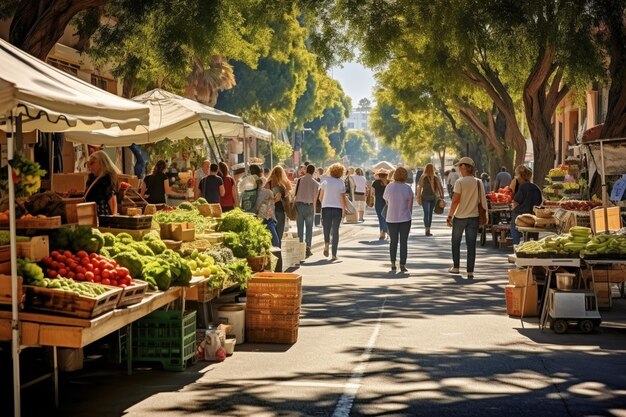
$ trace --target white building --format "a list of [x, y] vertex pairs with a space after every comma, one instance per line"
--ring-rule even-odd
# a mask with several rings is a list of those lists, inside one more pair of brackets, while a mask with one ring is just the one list
[[367, 131], [369, 131], [369, 110], [361, 110], [353, 109], [350, 114], [348, 118], [344, 119], [343, 125], [346, 130], [353, 129]]

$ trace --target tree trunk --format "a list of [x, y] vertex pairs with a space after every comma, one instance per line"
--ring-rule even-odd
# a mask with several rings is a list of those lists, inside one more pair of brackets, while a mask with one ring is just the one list
[[39, 59], [45, 61], [50, 51], [61, 37], [70, 21], [81, 11], [101, 6], [110, 2], [112, 0], [21, 0], [18, 5], [9, 30], [9, 41], [16, 46]]
[[609, 72], [610, 76], [610, 86], [608, 100], [608, 112], [602, 130], [600, 134], [600, 138], [620, 138], [626, 136], [626, 29], [624, 21], [625, 8], [623, 1], [617, 1], [609, 0], [607, 1], [601, 1], [602, 10], [604, 17], [604, 23], [607, 28], [606, 40], [608, 45], [607, 49], [610, 56]]

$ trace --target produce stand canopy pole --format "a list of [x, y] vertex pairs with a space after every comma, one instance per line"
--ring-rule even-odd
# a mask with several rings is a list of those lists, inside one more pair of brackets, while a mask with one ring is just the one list
[[203, 126], [202, 125], [201, 121], [198, 121], [199, 125], [202, 131], [208, 147], [209, 147], [210, 152], [212, 157], [215, 159], [217, 159], [217, 158], [208, 138], [208, 136]]
[[207, 119], [207, 122], [213, 138], [214, 144], [215, 144], [217, 153], [219, 157], [219, 161], [223, 162], [224, 161], [223, 156], [220, 149], [210, 120]]
[[247, 154], [248, 154], [247, 150], [246, 131], [246, 126], [244, 122], [243, 125], [243, 149], [244, 161], [245, 173], [249, 175], [249, 169], [248, 158]]
[[[7, 163], [8, 175], [9, 213], [10, 242], [11, 276], [11, 287], [12, 313], [11, 317], [12, 339], [13, 387], [14, 411], [14, 416], [19, 417], [21, 414], [21, 405], [20, 394], [21, 394], [19, 353], [20, 339], [18, 316], [18, 297], [16, 235], [15, 198], [15, 186], [13, 180], [11, 163]], [[11, 113], [7, 120], [7, 161], [11, 161], [14, 157], [13, 115]]]
[[601, 168], [601, 182], [603, 210], [604, 219], [605, 233], [608, 233], [608, 213], [607, 209], [608, 205], [607, 187], [606, 182], [604, 154], [604, 141], [600, 141], [600, 146]]

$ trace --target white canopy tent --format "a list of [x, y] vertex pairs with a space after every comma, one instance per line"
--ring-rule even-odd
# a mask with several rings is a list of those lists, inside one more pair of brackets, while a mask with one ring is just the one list
[[144, 104], [150, 108], [150, 120], [147, 132], [136, 132], [131, 129], [121, 129], [116, 127], [88, 132], [76, 132], [65, 135], [67, 139], [73, 142], [96, 145], [119, 146], [128, 146], [132, 144], [141, 144], [152, 143], [166, 139], [177, 140], [188, 138], [201, 138], [206, 137], [207, 130], [202, 123], [204, 121], [208, 122], [208, 128], [213, 134], [231, 137], [243, 136], [244, 123], [242, 118], [213, 108], [195, 101], [169, 92], [161, 89], [155, 89], [132, 98], [134, 102]]
[[[0, 129], [7, 131], [7, 160], [11, 161], [14, 156], [14, 139], [16, 120], [24, 131], [40, 130], [46, 132], [67, 132], [119, 126], [124, 129], [145, 131], [148, 121], [149, 109], [145, 106], [108, 93], [59, 70], [31, 56], [0, 39]], [[14, 416], [20, 416], [20, 367], [19, 362], [20, 340], [17, 291], [16, 235], [15, 212], [15, 188], [12, 181], [8, 181], [10, 220], [11, 289], [12, 293], [12, 348], [13, 370]], [[8, 178], [12, 176], [10, 164], [8, 168]], [[56, 365], [56, 348], [54, 352]]]

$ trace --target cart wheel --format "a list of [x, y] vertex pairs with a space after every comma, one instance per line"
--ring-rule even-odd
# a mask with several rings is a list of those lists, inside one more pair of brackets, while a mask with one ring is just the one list
[[579, 324], [579, 328], [582, 332], [586, 333], [590, 333], [593, 332], [594, 328], [594, 325], [592, 321], [590, 320], [582, 320]]
[[559, 319], [560, 320], [554, 320], [553, 322], [553, 326], [555, 333], [559, 334], [563, 334], [567, 331], [568, 327], [567, 321]]
[[480, 245], [483, 246], [485, 245], [486, 241], [486, 225], [485, 225], [481, 227], [480, 238]]

